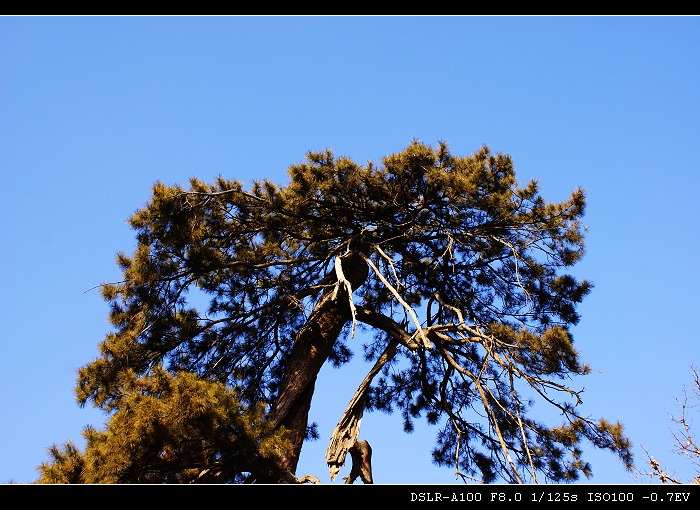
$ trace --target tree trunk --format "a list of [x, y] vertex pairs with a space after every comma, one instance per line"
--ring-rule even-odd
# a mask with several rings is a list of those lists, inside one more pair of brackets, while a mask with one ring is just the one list
[[[332, 351], [333, 346], [344, 326], [352, 317], [348, 292], [343, 285], [335, 293], [335, 287], [330, 287], [323, 292], [307, 322], [298, 333], [287, 362], [284, 376], [277, 399], [272, 410], [272, 418], [276, 425], [285, 427], [288, 431], [288, 438], [292, 444], [291, 453], [282, 460], [283, 467], [295, 474], [308, 423], [308, 415], [318, 373]], [[368, 275], [368, 266], [360, 255], [354, 252], [350, 252], [341, 258], [342, 273], [351, 286], [353, 290], [362, 285]]]

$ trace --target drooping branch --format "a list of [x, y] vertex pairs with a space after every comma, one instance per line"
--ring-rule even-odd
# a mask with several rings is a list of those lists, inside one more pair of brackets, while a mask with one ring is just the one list
[[[523, 483], [519, 475], [514, 461], [512, 460], [508, 446], [502, 433], [497, 419], [490, 403], [497, 401], [488, 389], [482, 383], [481, 374], [476, 375], [457, 362], [448, 352], [443, 349], [439, 343], [436, 344], [446, 362], [456, 370], [471, 379], [475, 386], [480, 396], [481, 403], [485, 412], [489, 417], [489, 421], [497, 436], [504, 457], [507, 461], [514, 476], [518, 483]], [[485, 356], [482, 372], [488, 362]], [[500, 406], [504, 411], [508, 411]]]
[[[537, 478], [537, 473], [533, 459], [533, 454], [529, 446], [525, 429], [521, 413], [519, 408], [516, 408], [515, 414], [517, 419], [518, 427], [520, 431], [522, 439], [523, 448], [526, 454], [531, 472], [533, 483], [538, 483]], [[515, 386], [513, 373], [512, 370], [509, 374], [509, 381], [512, 395], [517, 401], [518, 399], [515, 389]]]

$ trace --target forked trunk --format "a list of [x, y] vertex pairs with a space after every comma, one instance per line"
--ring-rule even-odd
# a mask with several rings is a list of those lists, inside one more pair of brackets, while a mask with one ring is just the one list
[[[279, 394], [272, 410], [272, 418], [277, 425], [285, 427], [288, 431], [288, 438], [293, 445], [290, 454], [282, 459], [281, 468], [295, 474], [308, 424], [308, 416], [318, 373], [332, 351], [334, 344], [346, 323], [352, 318], [349, 296], [345, 286], [341, 285], [337, 292], [334, 286], [327, 288], [320, 297], [307, 322], [298, 333], [287, 363]], [[368, 277], [368, 266], [359, 254], [351, 252], [341, 258], [342, 273], [353, 289], [358, 288]], [[284, 480], [270, 481], [276, 483]]]

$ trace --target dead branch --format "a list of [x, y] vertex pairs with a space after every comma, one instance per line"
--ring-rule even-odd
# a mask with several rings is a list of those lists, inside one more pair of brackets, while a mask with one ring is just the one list
[[329, 468], [331, 481], [335, 479], [340, 469], [344, 465], [346, 454], [355, 446], [359, 434], [360, 426], [365, 406], [365, 400], [373, 379], [385, 364], [397, 354], [398, 340], [392, 339], [359, 386], [348, 405], [332, 434], [326, 454], [326, 461]]
[[357, 441], [349, 450], [352, 460], [352, 466], [350, 474], [344, 478], [346, 484], [352, 484], [358, 476], [366, 484], [373, 484], [371, 465], [371, 458], [372, 450], [370, 444], [365, 440]]

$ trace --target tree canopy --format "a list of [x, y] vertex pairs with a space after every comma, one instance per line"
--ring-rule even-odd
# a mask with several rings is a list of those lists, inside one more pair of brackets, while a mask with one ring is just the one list
[[[43, 482], [147, 482], [298, 483], [319, 480], [315, 474], [297, 476], [297, 465], [304, 440], [320, 435], [308, 416], [318, 373], [326, 362], [340, 368], [360, 351], [367, 362], [368, 372], [331, 434], [326, 459], [333, 480], [345, 462], [347, 453], [356, 454], [362, 414], [370, 409], [400, 414], [407, 432], [422, 418], [437, 428], [432, 461], [455, 469], [466, 481], [526, 483], [574, 481], [593, 472], [583, 455], [584, 443], [615, 453], [628, 469], [632, 467], [631, 445], [620, 424], [582, 414], [580, 394], [569, 382], [590, 372], [575, 348], [571, 329], [580, 320], [576, 309], [593, 285], [566, 272], [584, 255], [585, 191], [576, 188], [564, 202], [550, 203], [541, 196], [537, 182], [517, 183], [512, 158], [483, 147], [470, 156], [453, 156], [445, 142], [432, 147], [414, 139], [404, 150], [362, 166], [329, 150], [308, 153], [305, 162], [289, 166], [286, 186], [260, 179], [246, 189], [242, 182], [219, 177], [209, 184], [192, 177], [188, 187], [155, 183], [149, 202], [129, 219], [138, 243], [133, 253], [117, 256], [123, 280], [101, 286], [112, 328], [100, 345], [100, 356], [79, 370], [76, 391], [79, 404], [101, 407], [110, 418], [105, 432], [86, 428], [87, 447], [82, 453], [71, 443], [51, 447], [52, 460], [39, 467]], [[560, 422], [535, 418], [539, 404], [555, 412]], [[347, 483], [360, 476], [354, 469]]]

